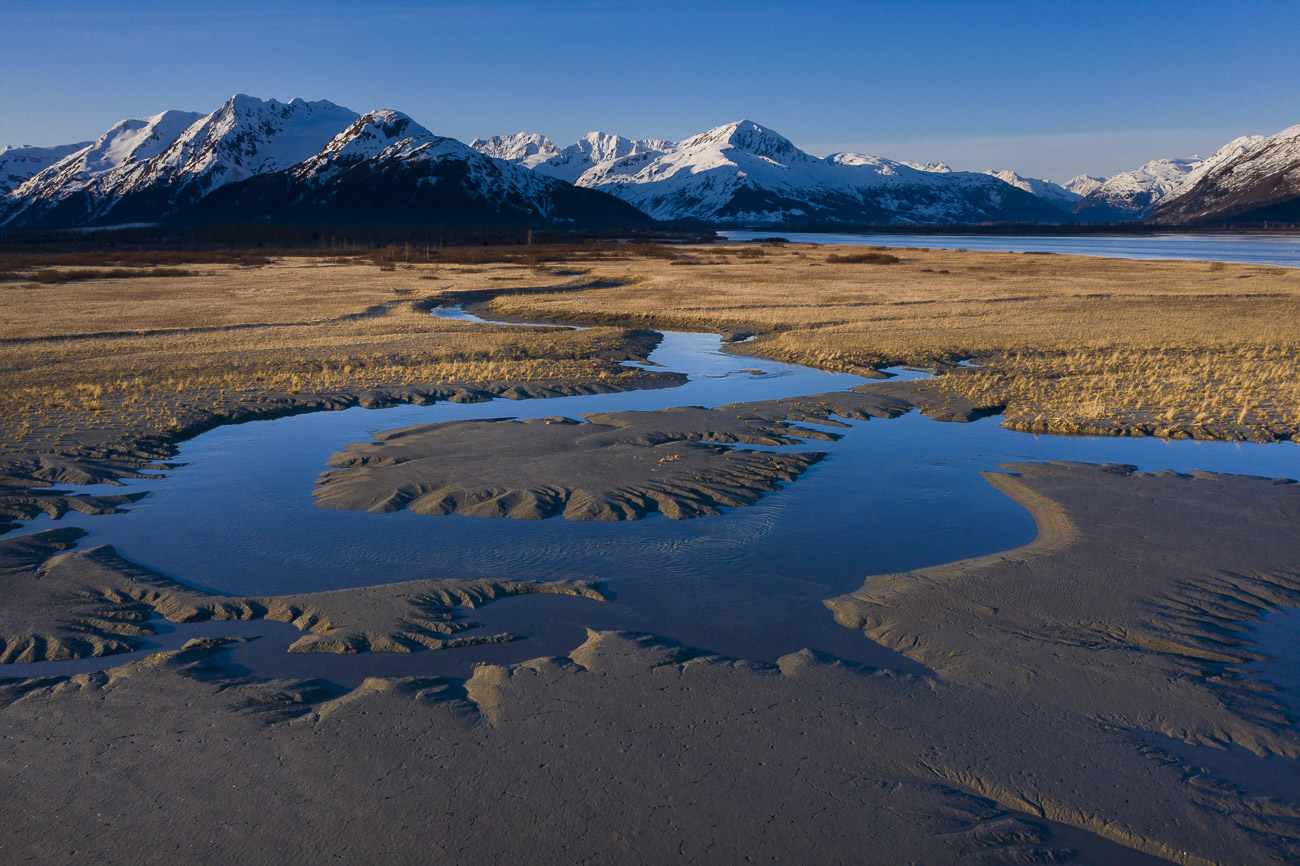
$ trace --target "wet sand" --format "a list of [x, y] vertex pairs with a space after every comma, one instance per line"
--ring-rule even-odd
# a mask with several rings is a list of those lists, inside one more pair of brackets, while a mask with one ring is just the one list
[[[129, 863], [154, 858], [249, 862], [270, 857], [369, 859], [437, 856], [458, 863], [573, 859], [736, 862], [745, 858], [829, 862], [1068, 862], [1082, 845], [1093, 862], [1122, 862], [1125, 849], [1184, 863], [1285, 863], [1300, 856], [1300, 791], [1270, 790], [1266, 798], [1232, 784], [1237, 768], [1199, 769], [1196, 749], [1227, 745], [1247, 750], [1237, 761], [1294, 761], [1300, 750], [1295, 726], [1270, 696], [1270, 686], [1241, 670], [1255, 656], [1246, 625], [1270, 608], [1300, 603], [1299, 485], [1241, 476], [1133, 474], [1120, 467], [1034, 463], [988, 477], [1038, 518], [1041, 537], [1025, 549], [908, 574], [868, 578], [862, 591], [827, 602], [840, 621], [926, 665], [922, 675], [856, 667], [802, 651], [769, 665], [700, 654], [647, 636], [595, 631], [568, 655], [507, 666], [483, 665], [465, 683], [421, 677], [372, 679], [347, 692], [318, 681], [265, 681], [227, 674], [220, 642], [203, 641], [105, 672], [7, 682], [0, 689], [0, 756], [15, 772], [0, 810], [11, 856]], [[72, 539], [45, 534], [7, 542], [4, 580], [26, 590], [26, 621], [70, 625], [130, 612], [240, 617], [255, 607], [295, 614], [310, 636], [394, 633], [414, 612], [437, 624], [434, 587], [348, 591], [307, 599], [234, 599], [185, 591], [105, 550], [59, 553]], [[348, 645], [359, 652], [390, 648], [369, 638]]]
[[536, 520], [563, 514], [568, 520], [636, 520], [656, 511], [676, 520], [719, 514], [722, 507], [744, 507], [791, 481], [825, 455], [815, 451], [772, 452], [730, 447], [736, 445], [785, 446], [838, 438], [833, 428], [846, 426], [836, 419], [894, 418], [918, 406], [933, 418], [967, 421], [979, 416], [979, 408], [961, 399], [933, 400], [906, 383], [794, 398], [720, 406], [590, 414], [582, 421], [561, 417], [444, 422], [381, 432], [369, 443], [355, 443], [330, 458], [314, 492], [317, 504], [330, 508], [382, 513], [405, 509], [435, 517], [450, 514]]

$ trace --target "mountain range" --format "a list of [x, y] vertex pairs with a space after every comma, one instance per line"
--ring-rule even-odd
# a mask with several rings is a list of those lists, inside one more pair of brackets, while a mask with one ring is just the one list
[[398, 111], [381, 110], [360, 114], [325, 100], [280, 102], [237, 94], [209, 115], [175, 110], [120, 122], [93, 141], [54, 147], [7, 147], [0, 151], [0, 227], [48, 228], [145, 222], [267, 222], [309, 224], [374, 224], [630, 226], [664, 223], [783, 226], [818, 225], [1114, 222], [1148, 220], [1162, 225], [1300, 220], [1300, 125], [1277, 134], [1236, 138], [1207, 158], [1160, 159], [1105, 179], [1082, 175], [1060, 184], [1007, 171], [957, 172], [942, 163], [915, 163], [850, 152], [814, 157], [771, 129], [749, 119], [725, 124], [679, 141], [628, 138], [596, 131], [563, 148], [536, 132], [497, 136], [465, 144], [436, 134]]

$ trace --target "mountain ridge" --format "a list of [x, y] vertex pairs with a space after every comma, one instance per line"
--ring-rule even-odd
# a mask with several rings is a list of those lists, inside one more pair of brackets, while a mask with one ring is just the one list
[[[286, 219], [341, 218], [341, 202], [351, 201], [369, 221], [380, 217], [384, 207], [366, 182], [385, 188], [393, 218], [405, 222], [421, 220], [416, 199], [431, 209], [426, 218], [452, 219], [456, 205], [466, 208], [459, 220], [611, 220], [765, 226], [1102, 222], [1207, 223], [1217, 220], [1300, 219], [1300, 125], [1270, 137], [1242, 135], [1206, 158], [1157, 159], [1107, 178], [1078, 175], [1061, 185], [1008, 170], [977, 172], [954, 171], [943, 162], [917, 163], [846, 151], [815, 157], [769, 127], [745, 118], [676, 141], [591, 132], [563, 148], [542, 134], [522, 132], [464, 143], [434, 133], [401, 112], [383, 108], [363, 115], [327, 100], [279, 102], [237, 93], [208, 114], [172, 110], [119, 122], [94, 141], [49, 148], [0, 148], [0, 227], [52, 227], [200, 219]], [[572, 190], [600, 193], [624, 203], [622, 207]], [[241, 191], [205, 201], [229, 186]], [[438, 196], [423, 189], [442, 183]]]

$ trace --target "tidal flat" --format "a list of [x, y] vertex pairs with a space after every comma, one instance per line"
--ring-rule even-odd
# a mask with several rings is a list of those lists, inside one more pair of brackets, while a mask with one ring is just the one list
[[[233, 261], [138, 261], [124, 266], [185, 272], [6, 283], [3, 475], [0, 724], [12, 791], [2, 807], [5, 855], [36, 860], [256, 862], [269, 856], [366, 860], [435, 855], [450, 862], [637, 861], [1276, 863], [1300, 858], [1300, 734], [1287, 681], [1267, 674], [1296, 638], [1257, 641], [1257, 625], [1300, 605], [1300, 494], [1294, 361], [1300, 349], [1300, 278], [1289, 268], [904, 249], [594, 244]], [[446, 304], [554, 327], [461, 322], [429, 315]], [[1090, 433], [1090, 438], [1030, 437], [1018, 430]], [[899, 382], [899, 364], [930, 371]], [[23, 275], [61, 267], [32, 259]]]

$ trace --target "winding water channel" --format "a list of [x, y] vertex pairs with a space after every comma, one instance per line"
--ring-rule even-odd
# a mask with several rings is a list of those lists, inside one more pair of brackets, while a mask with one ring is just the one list
[[[690, 377], [680, 388], [564, 398], [325, 412], [218, 428], [180, 445], [179, 467], [157, 479], [128, 481], [114, 492], [149, 491], [128, 513], [102, 516], [70, 514], [58, 523], [88, 530], [81, 547], [111, 543], [125, 556], [192, 585], [237, 595], [276, 595], [439, 577], [601, 580], [613, 599], [606, 603], [560, 596], [523, 596], [497, 601], [467, 615], [488, 633], [508, 631], [524, 637], [511, 643], [410, 654], [371, 653], [347, 657], [284, 653], [298, 632], [290, 626], [264, 622], [161, 626], [148, 651], [201, 635], [263, 636], [230, 652], [230, 664], [264, 675], [324, 677], [347, 687], [368, 676], [412, 674], [464, 677], [477, 661], [511, 662], [567, 652], [584, 640], [586, 627], [656, 633], [701, 650], [768, 662], [804, 646], [864, 664], [914, 670], [913, 663], [833, 623], [821, 600], [856, 589], [867, 573], [899, 571], [1014, 547], [1030, 541], [1036, 529], [1029, 513], [984, 482], [978, 472], [1023, 459], [1129, 463], [1144, 470], [1195, 469], [1295, 478], [1300, 467], [1300, 447], [1273, 445], [1025, 435], [1001, 429], [994, 417], [967, 424], [933, 422], [914, 412], [898, 419], [851, 422], [837, 442], [812, 441], [787, 448], [828, 452], [828, 458], [753, 507], [729, 509], [721, 516], [676, 522], [660, 515], [619, 523], [431, 517], [403, 511], [382, 515], [315, 507], [311, 490], [329, 455], [378, 431], [419, 423], [474, 418], [535, 417], [743, 402], [826, 392], [863, 383], [858, 377], [724, 353], [718, 335], [667, 332], [649, 362]], [[22, 666], [27, 676], [109, 666], [120, 657]], [[54, 524], [40, 518], [17, 532], [35, 532]], [[456, 310], [439, 315], [468, 318]]]

